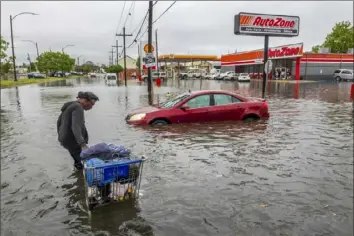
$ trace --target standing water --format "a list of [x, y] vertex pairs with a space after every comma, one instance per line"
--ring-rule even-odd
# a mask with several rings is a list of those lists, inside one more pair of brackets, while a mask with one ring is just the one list
[[[127, 87], [108, 86], [98, 79], [77, 79], [1, 90], [1, 235], [204, 235], [264, 235], [353, 235], [353, 129], [352, 104], [349, 99], [350, 83], [311, 83], [305, 84], [269, 83], [267, 96], [271, 115], [269, 120], [247, 124], [240, 122], [228, 122], [216, 124], [193, 124], [154, 128], [130, 127], [123, 120], [129, 110], [149, 104], [146, 85], [131, 84]], [[86, 113], [86, 123], [90, 137], [90, 144], [109, 142], [125, 145], [138, 155], [143, 154], [149, 157], [144, 166], [140, 200], [136, 203], [130, 202], [99, 208], [90, 214], [86, 211], [82, 174], [73, 170], [73, 162], [67, 151], [57, 143], [56, 121], [63, 103], [74, 99], [79, 90], [91, 90], [101, 99], [92, 110]], [[210, 89], [225, 89], [249, 96], [261, 96], [261, 82], [252, 81], [248, 83], [190, 80], [191, 81], [170, 82], [154, 88], [155, 100], [164, 100], [166, 92], [177, 93], [189, 90]]]

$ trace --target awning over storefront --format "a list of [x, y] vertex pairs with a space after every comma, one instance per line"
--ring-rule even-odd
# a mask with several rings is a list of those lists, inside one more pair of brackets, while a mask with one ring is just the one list
[[220, 61], [220, 57], [213, 55], [180, 55], [171, 54], [167, 55], [162, 55], [158, 57], [159, 62], [184, 62], [201, 61]]
[[[221, 66], [225, 66], [246, 65], [261, 64], [263, 63], [264, 52], [263, 48], [259, 50], [249, 51], [226, 55], [221, 55]], [[269, 48], [268, 53], [268, 58], [273, 60], [274, 59], [282, 59], [302, 57], [303, 55], [303, 43], [297, 43], [299, 44], [294, 44], [281, 46], [277, 47]]]

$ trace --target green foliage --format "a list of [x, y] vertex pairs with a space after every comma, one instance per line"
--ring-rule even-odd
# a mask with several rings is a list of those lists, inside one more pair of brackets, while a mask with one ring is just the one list
[[330, 48], [332, 53], [347, 53], [349, 48], [354, 48], [354, 28], [351, 23], [350, 21], [343, 21], [335, 24], [335, 25], [332, 29], [331, 33], [327, 34], [326, 38], [323, 44], [312, 47], [312, 52], [317, 52], [320, 47]]
[[109, 66], [107, 69], [106, 67], [106, 72], [109, 73], [117, 73], [115, 74], [122, 72], [124, 70], [122, 66], [118, 65], [113, 65]]
[[312, 48], [312, 52], [317, 53], [318, 53], [321, 46], [319, 45], [314, 46]]
[[9, 59], [4, 59], [1, 63], [0, 70], [0, 74], [3, 75], [9, 73], [12, 68], [12, 61]]
[[70, 57], [69, 55], [61, 52], [44, 52], [38, 57], [37, 61], [38, 71], [47, 73], [51, 71], [63, 71], [67, 72], [72, 70], [72, 69], [75, 64], [75, 59], [71, 58]]
[[89, 73], [93, 71], [93, 68], [90, 66], [86, 64], [82, 66], [82, 71], [85, 73]]
[[0, 42], [0, 58], [1, 62], [7, 57], [6, 50], [8, 49], [9, 43], [7, 41], [6, 42], [2, 36], [1, 35]]
[[37, 63], [33, 62], [31, 62], [30, 65], [27, 66], [28, 71], [33, 71], [31, 72], [36, 71], [37, 71]]

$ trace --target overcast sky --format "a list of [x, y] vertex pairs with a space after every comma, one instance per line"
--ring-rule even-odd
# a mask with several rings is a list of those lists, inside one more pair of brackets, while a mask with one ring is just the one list
[[[296, 1], [256, 2], [252, 1], [244, 2], [231, 1], [227, 2], [213, 1], [202, 2], [178, 1], [170, 10], [153, 25], [154, 29], [158, 28], [159, 36], [158, 40], [159, 54], [194, 54], [219, 55], [234, 51], [253, 50], [263, 48], [264, 37], [240, 36], [234, 35], [234, 15], [240, 12], [249, 12], [300, 16], [300, 33], [298, 37], [290, 38], [270, 38], [270, 46], [277, 46], [299, 42], [303, 42], [306, 50], [310, 50], [313, 45], [322, 43], [336, 22], [347, 20], [353, 22], [353, 1], [336, 1], [300, 2]], [[84, 55], [83, 59], [99, 63], [108, 64], [109, 52], [116, 39], [115, 32], [120, 33], [132, 2], [127, 1], [118, 32], [117, 29], [124, 1], [97, 2], [91, 1], [63, 1], [59, 2], [53, 1], [34, 2], [28, 1], [21, 2], [17, 1], [1, 1], [1, 34], [10, 43], [10, 29], [9, 16], [24, 12], [36, 12], [39, 16], [25, 15], [18, 16], [13, 22], [16, 56], [21, 64], [26, 61], [28, 52], [33, 60], [36, 56], [35, 45], [20, 40], [30, 40], [38, 42], [40, 52], [51, 50], [59, 52], [64, 45], [72, 44], [76, 46], [66, 48], [65, 52], [76, 58], [80, 55]], [[142, 21], [148, 8], [148, 1], [139, 1], [134, 4], [125, 25], [127, 33], [134, 31]], [[154, 8], [154, 20], [173, 2], [165, 1], [159, 1]], [[127, 55], [137, 57], [137, 46], [127, 49]], [[133, 37], [127, 37], [127, 46], [131, 43], [137, 32], [136, 30]], [[147, 41], [147, 32], [142, 39]], [[119, 45], [123, 39], [119, 36]], [[12, 54], [9, 48], [8, 55]], [[145, 25], [142, 32], [146, 29]]]

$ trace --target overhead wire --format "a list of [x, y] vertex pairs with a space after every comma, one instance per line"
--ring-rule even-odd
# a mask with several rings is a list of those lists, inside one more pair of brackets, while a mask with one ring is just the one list
[[[175, 1], [161, 14], [160, 14], [158, 18], [152, 22], [152, 25], [155, 23], [168, 11], [177, 1]], [[148, 30], [148, 26], [143, 33], [136, 42], [135, 39], [132, 44], [130, 46], [135, 42], [136, 43], [143, 37]]]
[[120, 15], [120, 19], [119, 20], [116, 28], [116, 32], [115, 32], [112, 44], [114, 44], [115, 39], [116, 35], [118, 32], [119, 27], [123, 16], [123, 14], [125, 7], [127, 1], [124, 1], [124, 4]]
[[[148, 12], [148, 9], [143, 20], [140, 25], [140, 29], [139, 26], [139, 25], [136, 27], [132, 33], [133, 33], [139, 28], [138, 34], [137, 32], [135, 39], [132, 42], [127, 48], [130, 48], [133, 44], [137, 42], [136, 40], [138, 37], [145, 22], [147, 18], [149, 10]], [[154, 7], [158, 2], [159, 1], [155, 1], [153, 4]]]
[[129, 9], [128, 13], [125, 19], [123, 27], [127, 26], [126, 25], [126, 23], [128, 19], [131, 14], [132, 7], [134, 6], [135, 2], [136, 1], [132, 1], [132, 2]]

